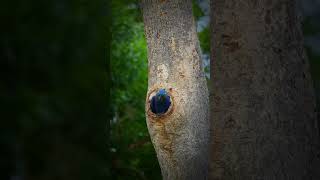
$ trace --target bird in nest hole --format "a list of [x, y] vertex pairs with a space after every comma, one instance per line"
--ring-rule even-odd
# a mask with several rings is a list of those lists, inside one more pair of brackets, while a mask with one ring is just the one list
[[152, 97], [150, 105], [151, 109], [152, 112], [157, 115], [161, 115], [167, 112], [171, 104], [171, 100], [169, 95], [168, 94], [165, 89], [161, 89], [156, 93], [157, 94]]

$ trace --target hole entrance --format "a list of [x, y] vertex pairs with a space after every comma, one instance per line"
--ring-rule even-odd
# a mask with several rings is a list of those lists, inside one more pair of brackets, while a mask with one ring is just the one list
[[169, 94], [165, 89], [160, 89], [156, 92], [151, 94], [150, 97], [150, 108], [153, 113], [157, 115], [162, 115], [166, 113], [169, 109], [172, 102]]

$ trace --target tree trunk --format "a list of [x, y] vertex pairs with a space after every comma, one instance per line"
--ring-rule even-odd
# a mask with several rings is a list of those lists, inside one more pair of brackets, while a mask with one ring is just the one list
[[[163, 179], [206, 179], [208, 169], [209, 127], [210, 129], [209, 120], [208, 93], [203, 69], [200, 56], [200, 52], [195, 23], [192, 14], [192, 4], [191, 0], [177, 0], [173, 1], [161, 0], [142, 0], [142, 6], [148, 49], [148, 89], [146, 103], [146, 119], [149, 132], [157, 154], [162, 173]], [[168, 110], [163, 114], [158, 115], [152, 112], [150, 106], [152, 98], [157, 93], [159, 89], [165, 89], [170, 97], [171, 104]]]
[[320, 179], [316, 174], [315, 168], [319, 169], [317, 155], [318, 133], [315, 106], [315, 100], [309, 68], [309, 64], [305, 55], [303, 45], [303, 38], [300, 28], [299, 19], [297, 18], [295, 2], [291, 0], [272, 0], [250, 1], [226, 0], [211, 0], [212, 38], [211, 44], [212, 60], [211, 66], [212, 88], [211, 118], [213, 133], [213, 142], [211, 150], [210, 179]]

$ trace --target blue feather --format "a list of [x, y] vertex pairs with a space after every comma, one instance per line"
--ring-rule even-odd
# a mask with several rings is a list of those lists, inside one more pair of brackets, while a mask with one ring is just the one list
[[165, 90], [166, 89], [160, 89], [156, 94], [156, 95], [152, 97], [151, 102], [151, 108], [152, 112], [158, 115], [160, 115], [166, 113], [169, 108], [171, 104], [170, 96], [169, 96]]

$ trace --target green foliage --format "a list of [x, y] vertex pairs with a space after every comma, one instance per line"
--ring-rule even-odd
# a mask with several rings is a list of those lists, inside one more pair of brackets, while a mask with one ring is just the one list
[[[27, 1], [19, 0], [3, 1], [0, 8], [2, 21], [0, 44], [1, 48], [0, 59], [1, 76], [0, 95], [2, 107], [1, 119], [2, 121], [0, 130], [1, 134], [0, 144], [1, 164], [1, 174], [0, 179], [30, 179], [34, 180], [69, 179], [85, 180], [90, 179], [108, 179], [107, 160], [108, 149], [106, 142], [108, 140], [106, 130], [107, 108], [106, 87], [106, 57], [109, 49], [106, 45], [108, 40], [107, 19], [108, 11], [104, 0], [63, 1], [59, 0], [33, 0]], [[4, 170], [3, 166], [8, 166]]]
[[203, 53], [207, 53], [210, 54], [210, 31], [209, 27], [204, 28], [200, 33], [199, 31], [198, 36], [200, 43], [201, 48], [203, 52]]
[[112, 173], [113, 179], [161, 179], [161, 174], [154, 149], [150, 140], [145, 120], [144, 106], [145, 102], [145, 97], [147, 90], [147, 47], [144, 35], [144, 26], [142, 20], [140, 11], [136, 2], [112, 1], [112, 14], [113, 20], [112, 24], [111, 59], [111, 76], [112, 80], [111, 99], [113, 118], [110, 123], [111, 125], [111, 146], [110, 150], [112, 158]]
[[306, 48], [310, 64], [310, 70], [314, 81], [318, 84], [320, 80], [320, 54], [317, 54], [313, 52], [312, 51], [308, 46], [307, 48]]
[[[310, 65], [311, 76], [312, 76], [314, 86], [316, 94], [317, 106], [317, 110], [319, 116], [320, 114], [320, 105], [319, 107], [320, 101], [320, 70], [320, 54], [318, 54], [312, 51], [310, 47], [306, 47], [308, 57]], [[320, 123], [320, 119], [319, 117], [318, 123]]]
[[310, 17], [306, 17], [302, 24], [302, 29], [305, 36], [310, 36], [315, 35], [320, 32], [320, 25], [319, 23], [315, 23], [316, 19], [315, 21], [314, 19]]
[[197, 20], [201, 17], [205, 15], [204, 14], [203, 12], [196, 1], [197, 0], [192, 0], [192, 3], [193, 15], [195, 19], [196, 20]]
[[[316, 98], [317, 104], [318, 122], [319, 128], [320, 126], [320, 70], [320, 55], [317, 51], [312, 50], [313, 48], [307, 45], [305, 46], [306, 50], [306, 54], [307, 53], [310, 66], [311, 75], [313, 80], [313, 86], [314, 84]], [[307, 36], [310, 38], [316, 38], [317, 35], [320, 34], [320, 25], [318, 21], [317, 16], [313, 17], [306, 17], [302, 24], [302, 29], [305, 37]]]

